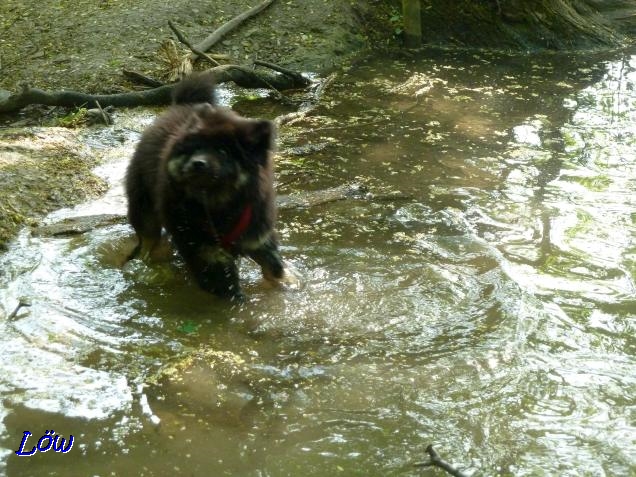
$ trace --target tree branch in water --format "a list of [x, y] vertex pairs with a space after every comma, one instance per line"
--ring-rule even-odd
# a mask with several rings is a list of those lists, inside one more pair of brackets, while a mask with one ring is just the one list
[[467, 475], [458, 470], [448, 463], [441, 458], [437, 452], [436, 452], [431, 444], [427, 446], [426, 450], [429, 455], [430, 459], [428, 462], [418, 463], [414, 464], [415, 467], [429, 467], [434, 466], [442, 469], [454, 477], [467, 477]]

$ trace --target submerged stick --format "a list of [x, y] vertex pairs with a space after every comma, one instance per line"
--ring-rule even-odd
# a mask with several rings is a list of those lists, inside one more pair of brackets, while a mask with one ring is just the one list
[[458, 470], [454, 467], [442, 459], [437, 452], [433, 448], [432, 444], [427, 446], [426, 451], [429, 455], [430, 459], [428, 462], [418, 463], [414, 464], [415, 467], [429, 467], [434, 466], [442, 469], [454, 477], [467, 477], [467, 475]]
[[319, 106], [321, 98], [327, 88], [336, 78], [336, 74], [334, 73], [323, 80], [318, 86], [312, 95], [312, 99], [301, 106], [298, 111], [279, 116], [274, 121], [278, 128], [284, 125], [290, 125], [295, 122], [302, 120], [315, 109]]

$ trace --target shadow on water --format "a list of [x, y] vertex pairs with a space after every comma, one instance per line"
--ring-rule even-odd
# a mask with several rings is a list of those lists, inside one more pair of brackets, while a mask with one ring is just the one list
[[[356, 180], [404, 194], [393, 200], [349, 200], [281, 213], [279, 225], [285, 258], [299, 271], [303, 285], [297, 289], [268, 289], [253, 264], [242, 261], [242, 278], [248, 299], [241, 307], [224, 303], [194, 288], [176, 257], [169, 255], [151, 265], [121, 263], [131, 245], [131, 229], [119, 224], [69, 238], [32, 237], [25, 232], [2, 259], [0, 302], [5, 318], [0, 323], [3, 464], [8, 475], [130, 475], [434, 475], [414, 468], [429, 443], [470, 475], [631, 475], [636, 468], [636, 431], [633, 420], [636, 391], [636, 287], [636, 163], [634, 159], [636, 57], [501, 56], [492, 54], [425, 51], [420, 56], [365, 60], [337, 78], [319, 109], [295, 127], [305, 131], [298, 141], [283, 131], [278, 168], [282, 192], [301, 183], [314, 190]], [[136, 135], [108, 153], [114, 157], [100, 171], [115, 184], [105, 198], [50, 217], [121, 212], [125, 206], [119, 182]], [[34, 433], [30, 447], [51, 427], [62, 436], [75, 435], [75, 445], [68, 454], [14, 455], [25, 429]], [[22, 296], [32, 305], [6, 319]]]

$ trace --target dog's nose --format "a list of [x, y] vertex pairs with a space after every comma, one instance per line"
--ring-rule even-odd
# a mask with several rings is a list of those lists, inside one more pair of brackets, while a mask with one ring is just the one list
[[194, 157], [189, 162], [190, 169], [193, 171], [199, 172], [203, 171], [207, 169], [207, 162], [204, 158], [200, 158]]

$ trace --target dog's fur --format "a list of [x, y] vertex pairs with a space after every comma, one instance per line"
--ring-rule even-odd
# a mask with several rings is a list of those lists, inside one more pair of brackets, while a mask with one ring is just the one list
[[128, 217], [140, 241], [131, 257], [149, 255], [160, 239], [162, 227], [166, 229], [173, 243], [201, 288], [220, 296], [242, 298], [236, 261], [239, 255], [249, 256], [261, 266], [264, 276], [269, 279], [282, 279], [284, 272], [274, 228], [276, 214], [272, 159], [274, 128], [270, 121], [243, 118], [230, 110], [213, 105], [214, 86], [209, 77], [204, 74], [187, 77], [175, 89], [171, 108], [145, 131], [128, 167], [125, 184], [128, 201]]

